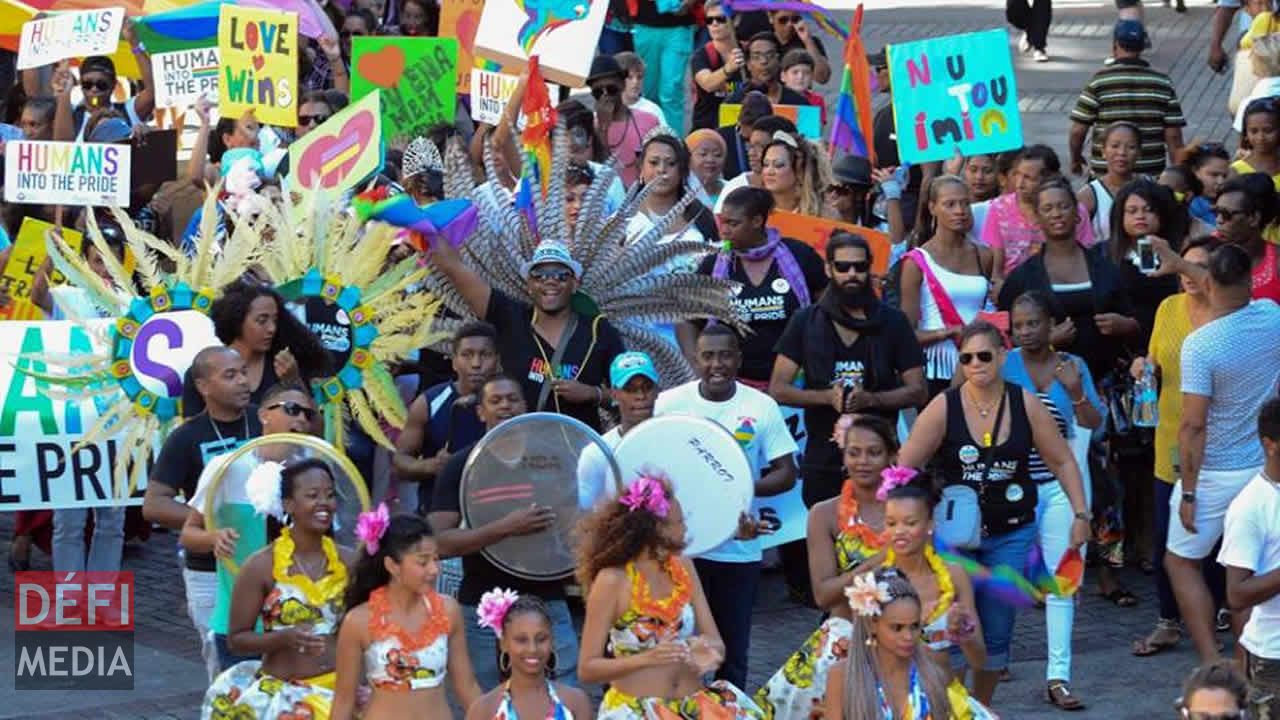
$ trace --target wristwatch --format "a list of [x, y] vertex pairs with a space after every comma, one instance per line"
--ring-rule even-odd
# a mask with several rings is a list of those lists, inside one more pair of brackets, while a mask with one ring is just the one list
[[1081, 511], [1074, 514], [1075, 519], [1082, 520], [1086, 522], [1092, 522], [1093, 518], [1092, 512], [1086, 511]]
[[1181, 495], [1181, 503], [1192, 504], [1196, 502], [1196, 494], [1193, 492], [1183, 492]]

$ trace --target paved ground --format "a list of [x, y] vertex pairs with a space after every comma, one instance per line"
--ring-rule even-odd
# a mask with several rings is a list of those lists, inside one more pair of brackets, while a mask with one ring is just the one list
[[[0, 718], [195, 718], [204, 683], [194, 635], [187, 621], [181, 579], [175, 563], [173, 536], [161, 533], [144, 546], [129, 546], [125, 566], [137, 573], [138, 599], [136, 655], [139, 674], [134, 692], [15, 692], [13, 684], [13, 582], [9, 572], [0, 577]], [[1150, 579], [1133, 570], [1124, 579], [1143, 601], [1137, 609], [1119, 609], [1091, 595], [1083, 596], [1076, 618], [1074, 687], [1091, 706], [1075, 718], [1170, 718], [1180, 679], [1196, 662], [1187, 644], [1156, 659], [1138, 660], [1129, 656], [1128, 643], [1148, 630], [1155, 614]], [[1053, 145], [1065, 156], [1067, 117], [1079, 90], [1109, 53], [1114, 9], [1101, 3], [1058, 2], [1050, 38], [1051, 63], [1033, 64], [1027, 56], [1017, 58], [1020, 102], [1028, 140]], [[1171, 72], [1191, 123], [1187, 135], [1228, 141], [1229, 124], [1224, 109], [1230, 80], [1207, 72], [1203, 59], [1212, 9], [1198, 1], [1185, 16], [1156, 6], [1148, 9], [1148, 23], [1155, 43], [1152, 64]], [[868, 3], [865, 32], [867, 45], [875, 49], [888, 42], [1003, 26], [1003, 6], [900, 0], [887, 10], [883, 1]], [[817, 612], [787, 602], [779, 577], [770, 575], [759, 598], [754, 629], [750, 688], [758, 687], [817, 624]], [[996, 705], [1005, 718], [1039, 718], [1056, 713], [1043, 702], [1044, 644], [1043, 614], [1035, 610], [1022, 613], [1015, 639], [1013, 680], [999, 688]], [[0, 554], [7, 554], [12, 518], [0, 515]]]

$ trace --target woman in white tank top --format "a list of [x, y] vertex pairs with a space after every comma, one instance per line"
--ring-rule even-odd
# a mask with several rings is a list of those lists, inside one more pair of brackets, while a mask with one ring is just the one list
[[988, 306], [991, 293], [990, 275], [993, 260], [990, 250], [970, 241], [967, 236], [972, 224], [969, 189], [961, 178], [950, 174], [933, 178], [928, 190], [927, 211], [921, 230], [929, 234], [927, 242], [908, 253], [903, 263], [900, 285], [901, 308], [915, 329], [917, 337], [925, 353], [925, 373], [931, 396], [947, 387], [956, 369], [958, 353], [955, 341], [964, 325], [971, 322]]
[[1101, 137], [1102, 153], [1107, 169], [1103, 175], [1092, 179], [1077, 192], [1077, 198], [1088, 210], [1095, 239], [1100, 243], [1110, 241], [1110, 223], [1114, 194], [1128, 182], [1140, 176], [1134, 172], [1140, 149], [1140, 137], [1138, 128], [1131, 123], [1120, 121], [1107, 126]]

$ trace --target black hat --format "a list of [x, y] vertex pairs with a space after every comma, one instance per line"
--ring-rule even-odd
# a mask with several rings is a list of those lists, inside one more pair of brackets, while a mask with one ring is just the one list
[[589, 74], [586, 80], [588, 84], [598, 79], [609, 77], [617, 77], [621, 78], [625, 77], [625, 73], [620, 65], [612, 55], [598, 55], [593, 59]]
[[855, 186], [869, 187], [873, 184], [871, 174], [871, 165], [867, 158], [853, 155], [845, 155], [832, 164], [832, 177], [839, 184]]
[[886, 50], [882, 49], [875, 52], [868, 52], [866, 56], [868, 63], [872, 68], [887, 67], [887, 55]]

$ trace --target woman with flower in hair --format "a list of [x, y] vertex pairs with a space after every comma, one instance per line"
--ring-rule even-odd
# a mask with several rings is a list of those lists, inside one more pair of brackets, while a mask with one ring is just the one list
[[[352, 552], [339, 548], [330, 537], [337, 500], [333, 470], [324, 461], [312, 458], [288, 464], [266, 463], [248, 479], [247, 494], [258, 513], [291, 521], [271, 544], [251, 556], [242, 566], [234, 586], [227, 637], [231, 654], [262, 657], [240, 662], [218, 676], [205, 694], [202, 716], [205, 720], [249, 716], [265, 720], [284, 717], [329, 718], [335, 680], [334, 632], [343, 609], [343, 592], [348, 579], [347, 564], [354, 560]], [[262, 631], [254, 629], [260, 620]]]
[[884, 502], [877, 497], [882, 471], [893, 463], [898, 447], [897, 434], [887, 421], [874, 416], [843, 415], [836, 425], [833, 440], [842, 451], [846, 478], [839, 496], [817, 503], [808, 511], [807, 552], [815, 604], [830, 615], [753, 697], [768, 717], [780, 720], [808, 720], [822, 713], [822, 698], [830, 666], [847, 657], [852, 615], [843, 593], [856, 577], [879, 565], [883, 558]]
[[552, 681], [552, 674], [558, 661], [554, 651], [553, 623], [545, 603], [535, 595], [520, 595], [511, 590], [495, 588], [482, 596], [478, 608], [479, 624], [494, 631], [499, 643], [499, 669], [505, 679], [503, 683], [470, 705], [465, 720], [517, 720], [521, 717], [534, 719], [563, 720], [588, 720], [591, 715], [591, 704], [585, 693], [580, 689]]
[[686, 530], [681, 509], [667, 481], [656, 477], [640, 477], [618, 498], [602, 504], [579, 523], [578, 582], [588, 590], [578, 670], [582, 682], [609, 684], [597, 717], [612, 720], [638, 720], [649, 717], [684, 718], [714, 717], [761, 718], [762, 712], [741, 690], [722, 680], [704, 686], [701, 677], [715, 670], [724, 659], [724, 647], [691, 561], [681, 556]]
[[434, 592], [440, 569], [438, 549], [428, 522], [414, 515], [400, 515], [390, 519], [384, 504], [376, 512], [362, 514], [357, 532], [365, 546], [346, 594], [347, 612], [338, 635], [337, 664], [338, 679], [333, 708], [333, 720], [348, 720], [355, 716], [357, 689], [363, 677], [373, 691], [360, 716], [365, 720], [410, 717], [443, 720], [452, 719], [442, 683], [449, 674], [455, 695], [462, 707], [469, 707], [481, 694], [468, 656], [460, 608], [455, 600]]
[[918, 593], [901, 571], [894, 568], [882, 568], [857, 577], [845, 592], [853, 615], [849, 658], [832, 667], [827, 679], [824, 704], [826, 720], [986, 720], [994, 717], [985, 707], [970, 698], [958, 682], [949, 682], [947, 672], [930, 660], [923, 639], [923, 604]]

